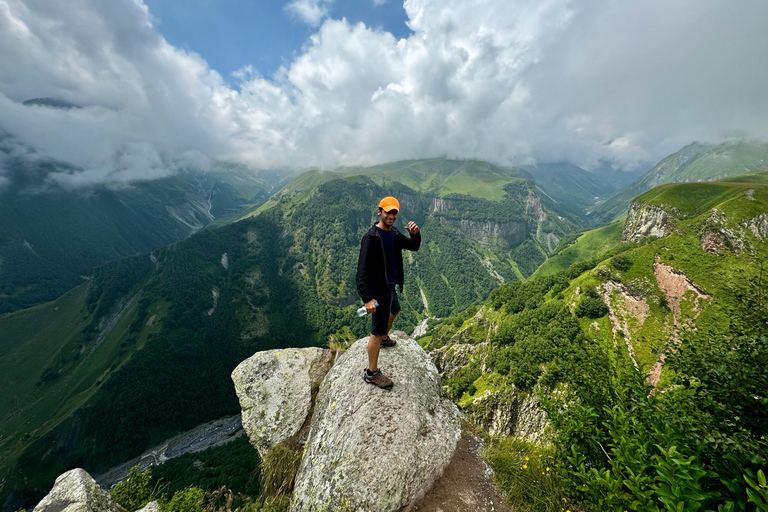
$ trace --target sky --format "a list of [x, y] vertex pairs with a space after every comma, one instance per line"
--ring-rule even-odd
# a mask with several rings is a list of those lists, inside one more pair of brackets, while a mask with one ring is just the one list
[[[764, 0], [625, 0], [404, 0], [290, 0], [286, 1], [208, 0], [0, 0], [0, 188], [8, 183], [10, 158], [63, 161], [71, 165], [48, 174], [47, 181], [68, 188], [160, 178], [183, 169], [206, 169], [215, 161], [226, 160], [269, 169], [369, 165], [408, 158], [477, 158], [504, 165], [567, 161], [588, 169], [607, 164], [623, 170], [646, 168], [693, 141], [718, 142], [730, 137], [768, 139], [768, 35], [764, 28], [768, 7]], [[43, 97], [63, 100], [79, 107], [67, 109], [23, 105], [24, 100]]]

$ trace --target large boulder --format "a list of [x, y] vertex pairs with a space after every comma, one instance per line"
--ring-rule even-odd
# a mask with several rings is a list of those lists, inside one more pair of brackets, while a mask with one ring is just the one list
[[312, 402], [312, 391], [317, 389], [323, 378], [333, 364], [333, 352], [328, 349], [314, 348], [282, 349], [259, 352], [241, 363], [231, 374], [242, 409], [242, 424], [252, 444], [263, 458], [269, 450], [277, 444], [297, 434], [308, 417]]
[[64, 473], [57, 478], [50, 493], [34, 508], [33, 512], [126, 512], [124, 508], [113, 502], [109, 493], [101, 489], [95, 481], [85, 470], [77, 468]]
[[411, 504], [428, 491], [450, 461], [461, 434], [461, 416], [455, 405], [443, 396], [437, 369], [422, 348], [412, 339], [399, 331], [389, 334], [398, 342], [395, 347], [380, 350], [379, 366], [395, 383], [391, 391], [384, 390], [363, 382], [362, 373], [367, 364], [367, 338], [359, 340], [342, 355], [323, 381], [316, 402], [309, 436], [295, 483], [290, 512], [346, 510], [353, 511], [394, 511]]

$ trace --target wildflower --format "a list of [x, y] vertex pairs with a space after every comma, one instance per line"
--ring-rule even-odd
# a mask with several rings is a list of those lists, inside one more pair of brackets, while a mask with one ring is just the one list
[[523, 469], [527, 469], [528, 465], [527, 467], [527, 463], [526, 465], [523, 465]]
[[550, 467], [546, 467], [546, 471], [550, 471]]
[[529, 458], [527, 457], [524, 458], [526, 459], [524, 460], [529, 461]]

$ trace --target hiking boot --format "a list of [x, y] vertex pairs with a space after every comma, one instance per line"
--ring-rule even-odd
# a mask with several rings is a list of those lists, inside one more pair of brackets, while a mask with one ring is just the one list
[[385, 348], [392, 347], [396, 346], [396, 341], [388, 336], [383, 340], [381, 341], [380, 346], [380, 347]]
[[364, 369], [363, 378], [365, 382], [375, 385], [383, 389], [390, 390], [393, 386], [393, 382], [387, 377], [383, 375], [380, 369], [378, 369], [371, 375], [368, 374], [368, 369]]

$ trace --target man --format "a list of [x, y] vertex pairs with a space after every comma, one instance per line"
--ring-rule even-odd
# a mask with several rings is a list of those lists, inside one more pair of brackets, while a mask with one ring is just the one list
[[399, 202], [393, 197], [386, 197], [380, 201], [377, 212], [380, 220], [362, 237], [356, 279], [357, 291], [365, 304], [366, 312], [372, 316], [372, 329], [367, 347], [369, 366], [364, 371], [363, 377], [365, 381], [384, 389], [392, 389], [393, 382], [383, 374], [377, 366], [380, 347], [392, 347], [397, 343], [387, 336], [395, 318], [401, 309], [395, 288], [399, 284], [401, 294], [404, 280], [402, 250], [418, 251], [422, 239], [418, 227], [412, 220], [405, 228], [411, 236], [407, 237], [394, 227], [400, 208]]

